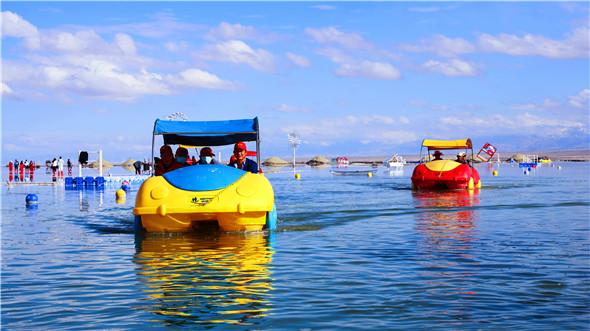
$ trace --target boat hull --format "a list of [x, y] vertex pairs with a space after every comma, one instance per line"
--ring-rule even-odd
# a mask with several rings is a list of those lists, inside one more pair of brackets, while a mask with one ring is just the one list
[[460, 163], [450, 160], [437, 160], [418, 165], [415, 168], [412, 177], [412, 188], [416, 190], [426, 190], [447, 189], [451, 190], [458, 189], [473, 189], [481, 187], [481, 182], [478, 171], [467, 164]]
[[183, 168], [173, 171], [162, 176], [151, 177], [144, 182], [137, 193], [136, 203], [133, 211], [136, 216], [136, 226], [150, 232], [187, 232], [198, 226], [203, 222], [216, 222], [222, 231], [259, 231], [265, 228], [274, 228], [276, 221], [276, 213], [274, 209], [274, 193], [270, 182], [261, 174], [254, 174], [223, 165], [197, 165]]

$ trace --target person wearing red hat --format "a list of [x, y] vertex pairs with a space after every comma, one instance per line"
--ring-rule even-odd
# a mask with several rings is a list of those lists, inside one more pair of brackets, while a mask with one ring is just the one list
[[440, 156], [444, 155], [443, 153], [437, 150], [433, 153], [434, 159], [435, 160], [442, 160], [442, 157]]
[[219, 162], [215, 159], [215, 155], [213, 152], [212, 148], [208, 147], [203, 147], [200, 151], [200, 157], [198, 163], [200, 165], [215, 164], [219, 164]]
[[234, 145], [233, 157], [235, 155], [235, 161], [231, 161], [228, 165], [245, 171], [249, 171], [253, 173], [258, 173], [259, 171], [258, 166], [256, 162], [250, 159], [246, 158], [247, 152], [247, 148], [245, 142], [239, 142]]

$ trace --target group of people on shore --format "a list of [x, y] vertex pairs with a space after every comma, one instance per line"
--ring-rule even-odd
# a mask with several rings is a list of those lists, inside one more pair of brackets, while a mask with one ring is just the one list
[[[191, 158], [186, 148], [179, 146], [174, 154], [172, 152], [172, 148], [168, 145], [163, 145], [160, 149], [160, 157], [156, 159], [155, 168], [155, 175], [159, 176], [173, 170], [188, 166], [197, 165], [220, 164], [218, 160], [215, 159], [215, 155], [211, 147], [204, 147], [200, 149], [198, 161], [194, 156]], [[247, 158], [247, 148], [245, 142], [237, 142], [234, 146], [233, 154], [228, 165], [240, 169], [254, 173], [259, 173], [258, 164], [254, 161]]]

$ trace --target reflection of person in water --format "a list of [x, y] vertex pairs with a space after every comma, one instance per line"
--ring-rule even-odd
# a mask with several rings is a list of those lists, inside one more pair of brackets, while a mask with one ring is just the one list
[[271, 261], [272, 253], [268, 240], [262, 233], [248, 235], [221, 233], [216, 232], [207, 237], [186, 235], [172, 237], [152, 236], [148, 235], [144, 238], [139, 238], [136, 244], [135, 262], [138, 266], [137, 270], [139, 278], [145, 286], [144, 292], [149, 296], [148, 310], [157, 314], [165, 325], [177, 325], [188, 324], [218, 326], [247, 323], [256, 324], [256, 318], [265, 316], [271, 307], [268, 298], [271, 287], [270, 273], [268, 268]]

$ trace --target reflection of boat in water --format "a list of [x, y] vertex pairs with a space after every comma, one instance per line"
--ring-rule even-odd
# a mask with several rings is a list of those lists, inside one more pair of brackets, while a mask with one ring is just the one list
[[479, 190], [454, 190], [452, 191], [419, 191], [413, 192], [414, 201], [416, 208], [423, 211], [417, 215], [420, 231], [428, 234], [430, 238], [443, 239], [441, 238], [464, 240], [471, 238], [469, 234], [474, 226], [475, 217], [473, 207], [479, 204]]
[[395, 153], [392, 157], [387, 160], [384, 161], [384, 166], [393, 170], [392, 168], [403, 168], [406, 163], [405, 159], [401, 156]]
[[416, 221], [416, 231], [419, 236], [417, 247], [421, 259], [418, 261], [417, 276], [429, 283], [436, 283], [428, 291], [433, 292], [437, 295], [452, 297], [462, 301], [461, 296], [467, 295], [471, 296], [478, 291], [480, 278], [472, 271], [474, 266], [481, 261], [472, 253], [477, 241], [477, 233], [476, 229], [478, 214], [476, 207], [479, 203], [479, 190], [430, 191], [419, 191], [413, 192], [413, 200], [417, 211], [415, 215]]
[[270, 309], [269, 294], [271, 287], [270, 272], [268, 268], [272, 258], [272, 249], [269, 245], [269, 238], [262, 233], [216, 233], [206, 236], [181, 235], [169, 236], [148, 234], [143, 238], [138, 239], [136, 245], [137, 250], [134, 261], [137, 265], [138, 278], [145, 285], [144, 292], [148, 298], [147, 309], [157, 315], [165, 326], [193, 325], [221, 326], [230, 324], [251, 325], [256, 324], [256, 319], [265, 316]]
[[385, 170], [385, 172], [386, 174], [393, 177], [400, 177], [404, 175], [404, 171], [403, 168], [389, 168]]

